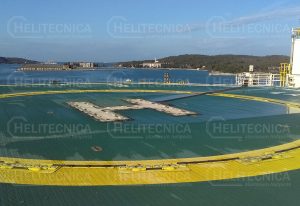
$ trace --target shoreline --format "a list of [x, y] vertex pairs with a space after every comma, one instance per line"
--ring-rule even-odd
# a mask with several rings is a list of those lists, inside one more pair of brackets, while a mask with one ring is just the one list
[[233, 73], [228, 73], [224, 72], [212, 71], [214, 72], [210, 72], [209, 75], [212, 76], [234, 76], [237, 74]]
[[19, 68], [15, 71], [30, 72], [50, 72], [67, 71], [67, 72], [74, 71], [94, 71], [111, 70], [142, 70], [157, 71], [161, 70], [176, 71], [193, 71], [206, 72], [210, 72], [207, 70], [187, 69], [175, 68], [128, 68], [124, 67], [120, 68], [116, 67], [94, 67], [96, 68], [92, 68], [68, 69], [41, 69], [23, 68]]
[[83, 82], [75, 83], [65, 82], [61, 82], [57, 84], [53, 84], [49, 82], [50, 83], [35, 83], [15, 84], [0, 84], [0, 87], [19, 86], [41, 86], [58, 85], [62, 85], [66, 86], [73, 85], [125, 85], [151, 85], [170, 86], [189, 86], [193, 87], [202, 86], [208, 87], [206, 86], [223, 87], [239, 87], [235, 84], [215, 84], [195, 83], [189, 83], [185, 84], [175, 83], [152, 82], [133, 82], [129, 83], [123, 82]]
[[237, 75], [234, 73], [230, 73], [218, 71], [212, 71], [200, 69], [182, 68], [160, 68], [132, 67], [115, 67], [111, 66], [107, 67], [101, 67], [83, 68], [79, 68], [81, 67], [70, 69], [71, 68], [54, 67], [50, 68], [44, 67], [46, 68], [41, 67], [37, 68], [38, 67], [22, 67], [22, 66], [15, 70], [17, 71], [28, 72], [52, 72], [63, 71], [67, 72], [76, 71], [97, 71], [124, 70], [136, 70], [155, 71], [163, 70], [170, 71], [193, 71], [206, 72], [211, 76], [233, 76]]

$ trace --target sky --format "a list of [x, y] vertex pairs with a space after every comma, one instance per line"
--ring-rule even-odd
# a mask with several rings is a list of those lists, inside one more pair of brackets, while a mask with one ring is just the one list
[[300, 26], [300, 0], [253, 0], [249, 1], [239, 0], [211, 0], [207, 1], [197, 0], [82, 0], [53, 0], [49, 1], [31, 0], [0, 0], [0, 56], [11, 57], [20, 57], [43, 61], [82, 61], [111, 62], [160, 58], [168, 56], [184, 54], [199, 54], [212, 55], [225, 54], [264, 55], [289, 55], [291, 43], [291, 28]]

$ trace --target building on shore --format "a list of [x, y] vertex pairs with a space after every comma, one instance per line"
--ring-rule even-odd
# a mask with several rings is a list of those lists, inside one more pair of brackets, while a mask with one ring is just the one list
[[21, 66], [19, 70], [22, 71], [58, 71], [63, 70], [82, 69], [92, 69], [99, 66], [98, 65], [98, 64], [91, 62], [69, 62], [62, 64], [63, 63], [48, 62], [47, 63], [31, 64], [25, 64]]
[[79, 67], [82, 68], [94, 68], [94, 66], [95, 68], [94, 63], [90, 62], [79, 62]]
[[75, 69], [89, 69], [94, 68], [98, 66], [98, 64], [91, 62], [69, 62], [65, 64], [68, 65], [70, 68]]
[[161, 68], [162, 67], [162, 63], [161, 63], [155, 59], [154, 62], [145, 62], [141, 65], [145, 68]]

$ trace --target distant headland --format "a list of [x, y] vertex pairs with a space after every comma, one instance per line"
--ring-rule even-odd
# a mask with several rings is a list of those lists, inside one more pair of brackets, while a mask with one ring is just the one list
[[30, 60], [24, 58], [10, 57], [0, 57], [0, 64], [35, 64], [39, 63], [38, 61]]
[[187, 69], [206, 70], [210, 72], [232, 73], [236, 73], [248, 71], [249, 65], [255, 65], [256, 71], [266, 72], [270, 72], [279, 71], [279, 67], [280, 63], [289, 61], [289, 57], [282, 55], [259, 56], [241, 55], [219, 55], [211, 56], [207, 55], [189, 54], [184, 55], [172, 56], [163, 58], [156, 60], [131, 61], [125, 62], [120, 62], [114, 65], [117, 67], [134, 68], [146, 67], [151, 68], [170, 68]]
[[77, 62], [57, 63], [41, 63], [37, 61], [19, 58], [0, 57], [0, 64], [21, 64], [20, 70], [25, 71], [43, 71], [72, 70], [76, 69], [93, 70], [97, 68], [104, 67], [129, 68], [147, 68], [151, 69], [164, 68], [181, 69], [206, 70], [212, 73], [238, 73], [248, 71], [249, 65], [255, 65], [256, 71], [261, 72], [278, 72], [280, 63], [289, 61], [289, 57], [282, 55], [259, 56], [241, 55], [217, 55], [213, 56], [194, 54], [184, 54], [186, 55], [173, 56], [152, 60], [143, 60], [122, 62], [110, 63]]

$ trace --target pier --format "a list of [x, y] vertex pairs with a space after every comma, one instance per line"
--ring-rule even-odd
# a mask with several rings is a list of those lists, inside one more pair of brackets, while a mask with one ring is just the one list
[[25, 64], [20, 67], [19, 70], [24, 72], [29, 71], [54, 71], [71, 70], [67, 65], [57, 64]]

